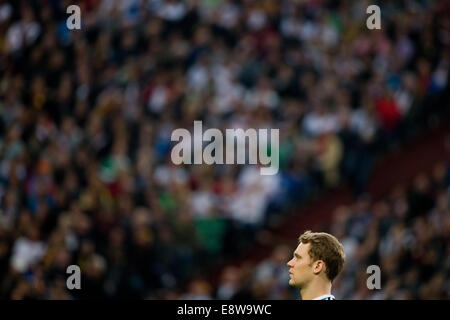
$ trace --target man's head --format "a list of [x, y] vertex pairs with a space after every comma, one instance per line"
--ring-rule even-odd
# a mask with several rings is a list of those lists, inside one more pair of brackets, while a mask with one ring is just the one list
[[295, 251], [292, 259], [287, 264], [289, 267], [290, 278], [289, 285], [299, 288], [303, 288], [318, 276], [325, 281], [332, 282], [341, 271], [345, 261], [345, 253], [342, 244], [333, 236], [327, 233], [306, 231], [299, 238], [299, 244]]

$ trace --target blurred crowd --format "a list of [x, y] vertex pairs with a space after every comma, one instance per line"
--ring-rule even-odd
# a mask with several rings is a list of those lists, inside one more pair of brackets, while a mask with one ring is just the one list
[[[371, 300], [450, 299], [450, 164], [437, 164], [431, 176], [422, 173], [417, 175], [410, 186], [398, 185], [385, 198], [374, 201], [366, 194], [361, 196], [351, 205], [338, 207], [334, 212], [332, 221], [324, 225], [325, 231], [335, 235], [343, 244], [346, 254], [346, 263], [342, 272], [333, 282], [332, 293], [338, 300]], [[284, 244], [276, 245], [270, 257], [258, 263], [246, 262], [238, 266], [230, 264], [224, 268], [216, 287], [203, 280], [193, 280], [186, 294], [168, 296], [171, 298], [208, 299], [300, 299], [299, 291], [289, 286], [289, 275], [286, 263], [292, 256], [296, 243], [289, 247]], [[370, 290], [367, 284], [369, 277], [375, 273], [368, 266], [378, 266], [380, 271], [380, 288]], [[369, 280], [372, 285], [376, 283]]]
[[[13, 299], [132, 298], [170, 297], [192, 275], [199, 274], [250, 245], [261, 228], [282, 216], [288, 206], [297, 206], [325, 188], [332, 188], [345, 179], [352, 185], [355, 195], [361, 195], [377, 156], [415, 135], [448, 106], [441, 96], [448, 91], [450, 24], [445, 1], [382, 1], [382, 30], [366, 29], [368, 1], [176, 0], [36, 0], [0, 1], [0, 297]], [[170, 160], [171, 132], [177, 128], [192, 129], [194, 120], [202, 120], [204, 128], [280, 128], [280, 173], [274, 176], [261, 176], [256, 166], [220, 165], [174, 166]], [[66, 267], [72, 263], [81, 266], [83, 291], [66, 291]], [[74, 3], [81, 7], [81, 30], [68, 30], [66, 8]], [[204, 284], [196, 283], [192, 292], [204, 292]], [[231, 288], [223, 287], [220, 296], [229, 296]], [[236, 280], [236, 274], [231, 270], [224, 277]], [[261, 266], [261, 278], [272, 267]], [[278, 250], [273, 259], [281, 259], [284, 249]]]

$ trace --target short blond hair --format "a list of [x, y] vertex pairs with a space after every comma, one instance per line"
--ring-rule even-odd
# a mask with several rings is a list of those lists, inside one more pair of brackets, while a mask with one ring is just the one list
[[345, 253], [342, 245], [337, 238], [330, 234], [323, 232], [316, 232], [306, 231], [297, 239], [304, 244], [311, 244], [308, 253], [312, 261], [321, 260], [325, 262], [326, 268], [326, 274], [329, 280], [333, 281], [342, 270], [345, 262]]

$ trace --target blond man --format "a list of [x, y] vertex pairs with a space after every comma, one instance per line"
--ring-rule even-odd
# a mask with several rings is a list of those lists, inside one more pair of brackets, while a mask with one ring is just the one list
[[332, 282], [342, 270], [345, 262], [345, 253], [342, 244], [333, 236], [327, 233], [306, 231], [299, 238], [299, 244], [294, 252], [293, 258], [288, 263], [290, 277], [289, 284], [299, 289], [302, 300], [335, 300], [335, 298], [331, 293]]

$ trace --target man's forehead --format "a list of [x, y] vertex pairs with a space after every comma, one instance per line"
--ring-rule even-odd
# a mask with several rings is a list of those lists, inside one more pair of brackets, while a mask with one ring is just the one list
[[306, 251], [309, 244], [307, 243], [308, 244], [303, 244], [301, 241], [295, 251], [295, 253], [299, 254], [305, 252], [305, 249]]

